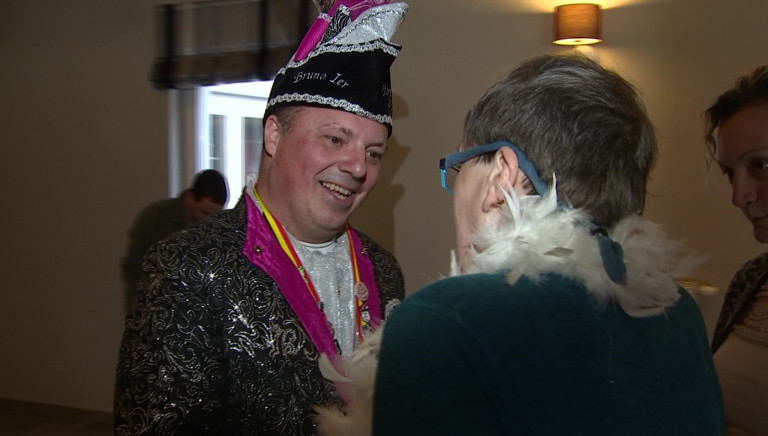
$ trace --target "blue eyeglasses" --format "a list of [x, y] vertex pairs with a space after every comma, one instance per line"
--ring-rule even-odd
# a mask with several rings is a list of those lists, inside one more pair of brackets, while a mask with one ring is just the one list
[[532, 183], [537, 193], [542, 196], [546, 194], [549, 188], [540, 178], [535, 168], [532, 163], [520, 149], [511, 143], [504, 141], [500, 141], [492, 143], [473, 147], [463, 151], [447, 155], [445, 158], [441, 159], [439, 165], [441, 173], [441, 183], [443, 188], [452, 195], [454, 192], [447, 182], [446, 173], [448, 169], [452, 169], [458, 172], [462, 163], [486, 154], [492, 153], [503, 147], [508, 147], [513, 150], [517, 157], [519, 167]]

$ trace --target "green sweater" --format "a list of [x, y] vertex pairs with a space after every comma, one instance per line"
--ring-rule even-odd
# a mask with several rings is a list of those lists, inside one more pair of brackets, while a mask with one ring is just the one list
[[157, 201], [144, 208], [136, 218], [128, 234], [129, 241], [127, 246], [126, 253], [121, 262], [121, 275], [125, 283], [125, 292], [126, 310], [131, 311], [135, 305], [138, 285], [142, 275], [142, 264], [144, 256], [153, 244], [168, 237], [178, 231], [183, 229], [188, 225], [183, 203], [182, 196]]
[[396, 435], [722, 435], [724, 425], [721, 396], [700, 311], [690, 295], [680, 289], [681, 299], [663, 315], [633, 319], [612, 303], [599, 308], [581, 285], [559, 276], [547, 275], [537, 284], [523, 276], [514, 286], [507, 284], [503, 273], [458, 276], [437, 281], [412, 295], [393, 311], [385, 327], [375, 388], [373, 427], [375, 436]]

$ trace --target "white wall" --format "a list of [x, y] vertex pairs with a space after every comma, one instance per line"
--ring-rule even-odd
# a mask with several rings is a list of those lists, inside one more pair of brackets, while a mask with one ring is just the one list
[[141, 206], [167, 194], [167, 149], [164, 93], [154, 90], [148, 80], [154, 48], [153, 1], [129, 0], [24, 1], [10, 0], [0, 5], [0, 80], [3, 99], [1, 120], [3, 208], [0, 220], [4, 241], [0, 264], [4, 302], [0, 306], [0, 397], [111, 411], [112, 383], [123, 318], [118, 263], [126, 242], [125, 232]]
[[[148, 79], [154, 51], [154, 0], [5, 0], [0, 7], [0, 80], [4, 87], [0, 135], [3, 146], [0, 176], [5, 192], [0, 220], [4, 240], [0, 268], [4, 301], [0, 309], [0, 397], [12, 398], [110, 411], [114, 368], [122, 322], [121, 285], [117, 266], [126, 242], [125, 231], [142, 205], [167, 195], [166, 104], [164, 93], [153, 89]], [[395, 130], [381, 182], [354, 222], [394, 251], [404, 268], [409, 292], [447, 272], [448, 251], [453, 243], [450, 197], [439, 188], [437, 159], [454, 150], [459, 140], [464, 112], [483, 90], [518, 63], [534, 55], [564, 51], [550, 44], [552, 0], [415, 0], [395, 39], [405, 46], [392, 71], [396, 102]], [[651, 182], [647, 215], [712, 258], [696, 272], [696, 278], [722, 289], [738, 266], [762, 249], [751, 240], [749, 227], [729, 203], [728, 185], [715, 170], [708, 184], [700, 129], [702, 110], [741, 73], [766, 61], [761, 18], [768, 14], [768, 3], [746, 0], [660, 0], [630, 4], [606, 3], [603, 43], [595, 51], [601, 62], [618, 70], [638, 87], [659, 130], [660, 157]], [[720, 295], [700, 299], [708, 321], [716, 315]]]

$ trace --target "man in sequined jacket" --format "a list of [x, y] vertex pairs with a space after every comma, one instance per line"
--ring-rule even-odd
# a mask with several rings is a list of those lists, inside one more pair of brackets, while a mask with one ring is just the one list
[[391, 94], [389, 68], [400, 48], [389, 41], [408, 7], [403, 3], [384, 2], [371, 8], [371, 2], [338, 1], [321, 14], [289, 63], [277, 74], [264, 117], [264, 145], [258, 179], [251, 177], [237, 206], [183, 231], [152, 248], [145, 259], [142, 297], [127, 321], [118, 363], [115, 396], [115, 434], [211, 434], [308, 435], [316, 433], [313, 406], [343, 402], [321, 366], [336, 366], [381, 323], [390, 309], [404, 296], [402, 272], [393, 256], [364, 234], [349, 227], [348, 220], [376, 183], [391, 130]]

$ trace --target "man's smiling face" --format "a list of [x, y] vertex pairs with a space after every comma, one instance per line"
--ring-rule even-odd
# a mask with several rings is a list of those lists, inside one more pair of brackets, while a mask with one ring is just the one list
[[271, 160], [268, 172], [268, 192], [259, 191], [271, 213], [277, 218], [289, 233], [306, 242], [326, 242], [341, 232], [351, 215], [362, 203], [377, 181], [382, 158], [386, 150], [388, 130], [385, 125], [345, 111], [325, 108], [302, 107], [292, 116], [287, 128], [276, 115], [270, 115], [265, 124], [265, 140], [264, 145], [267, 159]]

